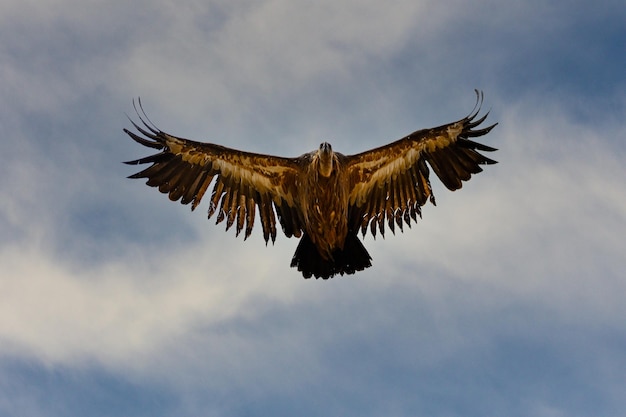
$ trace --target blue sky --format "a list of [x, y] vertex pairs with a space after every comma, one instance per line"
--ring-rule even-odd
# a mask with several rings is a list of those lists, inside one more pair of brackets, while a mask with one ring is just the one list
[[[395, 1], [182, 1], [92, 2], [60, 0], [46, 2], [4, 1], [0, 6], [0, 125], [3, 131], [0, 179], [0, 414], [10, 416], [293, 416], [623, 416], [626, 411], [626, 279], [626, 167], [626, 76], [626, 7], [619, 1]], [[352, 154], [395, 140], [417, 129], [440, 125], [465, 116], [474, 107], [474, 88], [483, 89], [491, 120], [501, 124], [484, 139], [498, 161], [453, 194], [433, 179], [438, 206], [425, 206], [423, 220], [404, 233], [365, 241], [374, 266], [354, 276], [325, 281], [305, 280], [288, 265], [298, 241], [279, 236], [274, 246], [265, 246], [259, 229], [246, 241], [206, 220], [206, 201], [193, 213], [138, 181], [125, 179], [136, 170], [119, 162], [146, 155], [121, 132], [133, 114], [132, 99], [140, 95], [148, 115], [159, 127], [177, 135], [258, 152], [297, 157], [328, 140], [339, 153]]]

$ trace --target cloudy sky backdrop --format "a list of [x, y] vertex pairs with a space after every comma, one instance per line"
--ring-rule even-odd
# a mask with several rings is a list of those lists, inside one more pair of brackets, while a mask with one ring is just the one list
[[[0, 3], [0, 112], [2, 163], [0, 167], [0, 415], [37, 417], [98, 416], [522, 416], [526, 417], [623, 416], [626, 411], [626, 121], [626, 9], [622, 0], [437, 1], [251, 0], [144, 1], [6, 0]], [[298, 241], [281, 236], [266, 248], [259, 229], [246, 241], [206, 220], [206, 201], [193, 213], [140, 182], [124, 178], [137, 170], [119, 162], [147, 155], [121, 132], [133, 114], [132, 99], [140, 95], [149, 116], [160, 128], [178, 135], [258, 152], [295, 157], [329, 140], [339, 153], [355, 153], [392, 141], [416, 129], [440, 125], [465, 116], [474, 106], [474, 87], [484, 90], [491, 120], [501, 124], [482, 141], [501, 150], [493, 155], [498, 161], [453, 194], [433, 180], [438, 206], [425, 206], [423, 221], [404, 233], [366, 241], [374, 266], [358, 275], [325, 281], [305, 280], [288, 265]]]

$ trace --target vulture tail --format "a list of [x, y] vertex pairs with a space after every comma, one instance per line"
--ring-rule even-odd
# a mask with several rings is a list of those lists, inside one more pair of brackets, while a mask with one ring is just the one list
[[353, 274], [371, 266], [371, 257], [356, 234], [348, 233], [343, 249], [334, 250], [332, 259], [324, 259], [320, 254], [308, 235], [305, 233], [299, 243], [292, 259], [291, 267], [297, 267], [298, 271], [302, 272], [304, 278], [309, 278], [313, 276], [317, 278], [327, 279], [331, 278], [335, 275]]

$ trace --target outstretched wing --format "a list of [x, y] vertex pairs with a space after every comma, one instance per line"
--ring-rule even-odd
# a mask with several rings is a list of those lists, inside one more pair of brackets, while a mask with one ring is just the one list
[[245, 226], [245, 240], [252, 231], [257, 206], [265, 240], [276, 239], [276, 212], [286, 237], [300, 236], [303, 229], [296, 205], [296, 181], [300, 172], [297, 158], [283, 158], [240, 151], [213, 144], [198, 142], [173, 136], [162, 131], [153, 126], [143, 111], [134, 106], [144, 127], [130, 121], [143, 137], [126, 129], [123, 130], [135, 141], [145, 146], [161, 150], [160, 153], [124, 163], [133, 165], [149, 163], [153, 164], [128, 178], [147, 178], [147, 185], [157, 187], [160, 192], [168, 194], [171, 201], [180, 200], [182, 204], [191, 203], [192, 211], [197, 207], [211, 182], [215, 179], [208, 212], [209, 218], [217, 212], [217, 224], [226, 219], [226, 231], [235, 223], [237, 236]]
[[491, 152], [497, 150], [469, 139], [485, 135], [491, 131], [497, 124], [482, 128], [477, 127], [486, 120], [488, 113], [477, 119], [483, 99], [482, 93], [476, 90], [477, 100], [475, 108], [467, 117], [456, 122], [434, 128], [417, 131], [393, 143], [359, 154], [348, 156], [347, 167], [351, 189], [349, 204], [350, 208], [350, 224], [354, 231], [360, 229], [364, 236], [369, 225], [371, 234], [375, 237], [377, 228], [383, 236], [385, 219], [390, 229], [394, 232], [394, 222], [402, 230], [403, 221], [410, 226], [412, 218], [415, 222], [421, 214], [421, 208], [428, 199], [435, 204], [429, 177], [429, 165], [447, 188], [453, 191], [462, 187], [462, 182], [470, 179], [471, 175], [483, 171], [480, 165], [497, 163], [477, 151]]

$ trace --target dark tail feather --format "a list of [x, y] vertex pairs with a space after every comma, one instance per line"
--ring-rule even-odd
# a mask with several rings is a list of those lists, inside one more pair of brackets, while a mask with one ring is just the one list
[[313, 277], [326, 279], [331, 278], [335, 275], [353, 274], [371, 266], [371, 258], [367, 251], [358, 237], [354, 234], [349, 233], [346, 239], [343, 250], [336, 250], [333, 254], [333, 259], [329, 260], [323, 259], [315, 246], [306, 233], [304, 234], [300, 241], [292, 259], [291, 267], [297, 267], [298, 271], [302, 272], [304, 278], [308, 278]]

